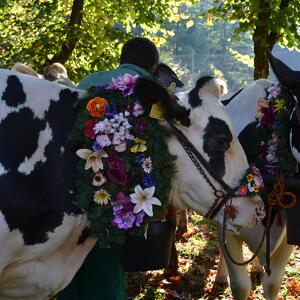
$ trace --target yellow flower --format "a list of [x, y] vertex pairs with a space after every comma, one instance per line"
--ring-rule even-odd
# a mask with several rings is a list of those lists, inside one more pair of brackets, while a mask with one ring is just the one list
[[254, 178], [253, 174], [248, 174], [247, 176], [247, 180], [248, 182], [252, 182], [254, 179]]
[[278, 99], [276, 100], [275, 101], [274, 108], [275, 112], [280, 111], [286, 109], [285, 104], [285, 100], [283, 99]]
[[141, 152], [145, 152], [147, 150], [146, 141], [142, 139], [138, 138], [134, 138], [134, 143], [135, 141], [136, 145], [132, 146], [130, 150], [133, 153]]
[[104, 189], [100, 189], [100, 190], [95, 192], [94, 194], [94, 198], [93, 199], [95, 203], [102, 205], [106, 205], [110, 199], [111, 195], [105, 190]]
[[258, 193], [260, 191], [260, 187], [259, 187], [256, 185], [254, 185], [254, 192]]

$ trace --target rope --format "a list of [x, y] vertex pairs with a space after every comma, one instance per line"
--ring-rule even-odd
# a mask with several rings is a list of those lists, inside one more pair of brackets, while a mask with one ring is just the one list
[[225, 231], [227, 215], [225, 211], [224, 211], [222, 236], [222, 240], [224, 247], [226, 253], [230, 260], [235, 264], [239, 266], [244, 266], [248, 264], [253, 261], [258, 254], [261, 249], [266, 235], [268, 230], [270, 229], [271, 211], [268, 210], [267, 215], [267, 223], [262, 237], [258, 247], [256, 251], [254, 253], [248, 260], [241, 262], [236, 261], [231, 255], [227, 246], [226, 239], [226, 229]]

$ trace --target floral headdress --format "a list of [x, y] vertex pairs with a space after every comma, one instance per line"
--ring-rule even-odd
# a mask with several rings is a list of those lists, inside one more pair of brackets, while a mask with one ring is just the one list
[[289, 142], [289, 131], [288, 133], [290, 115], [293, 108], [293, 101], [289, 92], [282, 87], [277, 81], [268, 88], [266, 99], [260, 99], [258, 102], [257, 118], [259, 122], [256, 133], [258, 144], [257, 146], [259, 155], [256, 160], [260, 162], [261, 168], [265, 172], [271, 174], [276, 174], [279, 170], [286, 175], [293, 175], [296, 171], [297, 164], [291, 152]]
[[164, 215], [172, 178], [175, 173], [175, 157], [170, 154], [166, 143], [169, 133], [165, 127], [161, 126], [157, 120], [149, 117], [148, 113], [133, 95], [133, 89], [138, 76], [126, 74], [113, 79], [110, 83], [104, 86], [94, 86], [88, 92], [88, 97], [79, 101], [80, 112], [72, 135], [70, 140], [78, 147], [77, 154], [81, 159], [78, 164], [77, 188], [76, 193], [78, 206], [88, 215], [92, 232], [99, 238], [99, 244], [105, 247], [113, 243], [118, 244], [124, 243], [128, 234], [135, 235], [144, 235], [147, 229], [147, 225], [151, 220], [163, 217]]

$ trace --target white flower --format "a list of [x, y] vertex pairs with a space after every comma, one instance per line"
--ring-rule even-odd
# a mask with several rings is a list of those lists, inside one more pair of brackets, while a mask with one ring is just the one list
[[98, 152], [94, 152], [88, 149], [80, 149], [76, 151], [76, 154], [81, 158], [86, 160], [85, 169], [86, 170], [87, 170], [92, 167], [92, 168], [95, 173], [99, 171], [99, 169], [103, 169], [102, 157], [103, 158], [108, 157], [107, 153], [102, 149], [102, 150]]
[[130, 193], [131, 202], [135, 204], [133, 211], [135, 213], [137, 213], [143, 210], [149, 217], [153, 216], [153, 210], [152, 205], [156, 205], [161, 206], [161, 204], [160, 200], [155, 197], [153, 197], [153, 195], [155, 191], [155, 187], [153, 186], [149, 188], [147, 188], [143, 190], [139, 184], [135, 188], [135, 193], [131, 194]]
[[249, 192], [253, 192], [254, 191], [254, 187], [252, 186], [250, 182], [247, 184], [247, 185]]
[[146, 157], [148, 158], [145, 158], [142, 164], [143, 169], [145, 173], [150, 174], [152, 170], [152, 162], [151, 157]]

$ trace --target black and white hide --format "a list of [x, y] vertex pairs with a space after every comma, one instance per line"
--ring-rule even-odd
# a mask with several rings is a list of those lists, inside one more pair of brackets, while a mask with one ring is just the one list
[[87, 221], [85, 217], [75, 204], [74, 184], [76, 163], [75, 149], [67, 145], [67, 140], [76, 118], [76, 112], [73, 106], [74, 102], [82, 91], [72, 89], [30, 76], [21, 74], [12, 71], [0, 70], [0, 137], [1, 141], [0, 154], [0, 239], [2, 247], [0, 259], [0, 299], [46, 299], [54, 295], [68, 284], [97, 240], [86, 237], [84, 233], [87, 226]]

